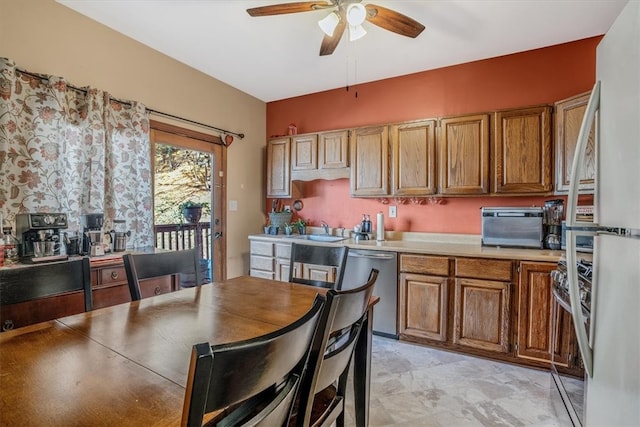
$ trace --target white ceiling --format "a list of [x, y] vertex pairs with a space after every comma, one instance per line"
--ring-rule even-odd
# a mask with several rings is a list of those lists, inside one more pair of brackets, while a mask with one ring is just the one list
[[57, 0], [62, 4], [142, 43], [259, 99], [268, 102], [417, 72], [581, 39], [605, 33], [628, 0], [363, 0], [364, 4], [372, 3], [398, 11], [422, 23], [427, 28], [415, 39], [401, 36], [365, 22], [364, 26], [368, 34], [360, 40], [349, 42], [346, 32], [332, 56], [318, 56], [323, 34], [316, 22], [328, 14], [327, 10], [263, 17], [249, 17], [246, 8], [289, 2], [262, 0]]

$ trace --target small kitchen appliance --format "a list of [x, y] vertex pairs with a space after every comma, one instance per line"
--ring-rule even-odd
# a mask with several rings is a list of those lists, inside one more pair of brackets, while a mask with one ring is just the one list
[[29, 263], [57, 261], [67, 259], [68, 256], [60, 253], [60, 231], [68, 227], [67, 215], [64, 213], [24, 213], [16, 215], [16, 232], [17, 236], [21, 241], [21, 261]]
[[544, 247], [548, 249], [557, 250], [561, 249], [562, 224], [564, 217], [564, 203], [563, 199], [547, 200], [544, 205], [544, 230], [545, 234], [544, 243]]
[[84, 237], [83, 242], [83, 254], [91, 256], [101, 256], [110, 251], [110, 235], [103, 230], [104, 222], [104, 214], [100, 213], [93, 213], [80, 216], [83, 227], [83, 233]]
[[113, 252], [121, 252], [126, 250], [126, 245], [131, 233], [130, 229], [125, 231], [126, 227], [126, 220], [113, 220], [114, 228], [110, 233], [113, 244]]
[[482, 225], [482, 245], [489, 246], [519, 247], [536, 248], [542, 248], [544, 236], [543, 225], [543, 209], [539, 207], [481, 207]]

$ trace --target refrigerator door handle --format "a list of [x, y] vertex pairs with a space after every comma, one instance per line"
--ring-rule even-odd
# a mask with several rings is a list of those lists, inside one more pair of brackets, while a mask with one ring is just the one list
[[[583, 315], [581, 301], [579, 292], [576, 249], [576, 234], [583, 234], [577, 231], [567, 230], [566, 233], [567, 245], [566, 250], [567, 268], [568, 286], [573, 322], [579, 349], [582, 357], [585, 370], [589, 377], [593, 377], [593, 349], [591, 348], [585, 327], [585, 319]], [[590, 306], [594, 306], [593, 299]]]
[[567, 202], [566, 219], [566, 225], [567, 229], [576, 226], [593, 226], [597, 224], [576, 221], [576, 212], [579, 192], [580, 178], [584, 161], [584, 157], [588, 143], [589, 134], [597, 111], [600, 105], [600, 81], [596, 81], [591, 93], [579, 133], [574, 155], [569, 185], [569, 190]]
[[[571, 230], [575, 227], [592, 227], [598, 224], [576, 221], [576, 215], [579, 191], [580, 178], [590, 131], [600, 104], [600, 81], [596, 81], [591, 94], [580, 129], [573, 160], [567, 204], [566, 219], [566, 232], [567, 246], [566, 250], [568, 285], [574, 327], [585, 370], [591, 378], [593, 374], [593, 353], [585, 327], [585, 320], [583, 316], [578, 281], [576, 246], [576, 234], [582, 234], [578, 231]], [[592, 300], [592, 308], [594, 303]]]

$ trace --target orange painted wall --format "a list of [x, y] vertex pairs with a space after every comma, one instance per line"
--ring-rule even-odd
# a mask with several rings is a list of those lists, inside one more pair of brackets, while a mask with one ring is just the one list
[[[267, 135], [284, 135], [290, 122], [296, 124], [299, 133], [305, 133], [427, 118], [433, 118], [554, 102], [589, 90], [595, 81], [596, 48], [601, 36], [578, 41], [510, 55], [479, 61], [353, 86], [349, 90], [339, 89], [267, 103]], [[397, 219], [388, 219], [388, 207], [375, 200], [351, 198], [349, 194], [349, 180], [344, 179], [332, 181], [316, 181], [305, 183], [304, 208], [299, 215], [315, 224], [325, 219], [331, 226], [351, 227], [359, 221], [363, 213], [374, 215], [380, 210], [384, 211], [386, 228], [392, 230], [480, 234], [479, 208], [483, 206], [540, 206], [548, 197], [510, 197], [448, 198], [438, 205], [399, 205]], [[282, 200], [286, 206], [293, 201]]]

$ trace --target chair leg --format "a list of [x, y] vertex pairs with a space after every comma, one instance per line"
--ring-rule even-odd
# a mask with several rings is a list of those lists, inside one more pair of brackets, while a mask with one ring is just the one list
[[357, 341], [354, 353], [354, 389], [355, 411], [355, 419], [357, 427], [366, 427], [369, 423], [370, 380], [372, 335], [373, 311], [373, 307], [370, 307], [361, 327], [360, 334]]

